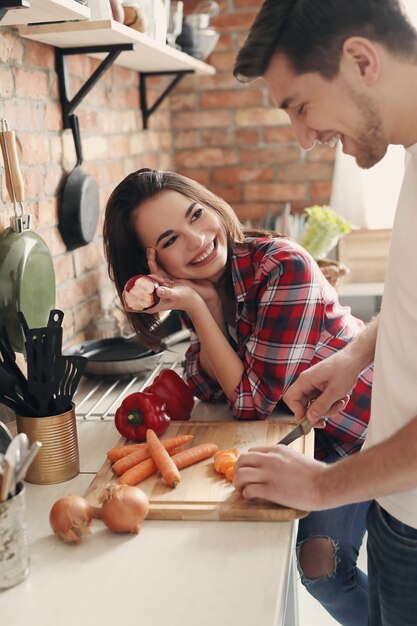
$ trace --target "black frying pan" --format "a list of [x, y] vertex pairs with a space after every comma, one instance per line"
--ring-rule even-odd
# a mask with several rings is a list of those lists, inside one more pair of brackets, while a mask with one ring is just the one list
[[86, 373], [97, 375], [117, 375], [121, 376], [130, 375], [135, 375], [155, 368], [160, 361], [165, 351], [155, 352], [149, 350], [139, 343], [136, 338], [117, 337], [97, 340], [90, 340], [74, 346], [66, 350], [66, 354], [86, 357], [88, 360], [86, 368]]
[[62, 190], [59, 211], [59, 230], [68, 250], [72, 250], [85, 245], [92, 241], [96, 230], [99, 216], [99, 194], [97, 182], [94, 178], [82, 169], [83, 158], [78, 119], [73, 113], [69, 118], [75, 146], [77, 161], [75, 168], [69, 173]]

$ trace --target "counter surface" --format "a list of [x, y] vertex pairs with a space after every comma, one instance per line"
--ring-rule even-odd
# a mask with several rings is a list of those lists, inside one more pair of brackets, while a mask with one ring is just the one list
[[[49, 525], [49, 510], [58, 497], [71, 493], [82, 495], [103, 463], [106, 451], [120, 440], [112, 421], [82, 420], [77, 423], [82, 472], [70, 482], [45, 486], [27, 484], [27, 521], [31, 562], [29, 578], [15, 587], [0, 593], [0, 610], [3, 624], [17, 626], [73, 626], [85, 619], [93, 626], [196, 626], [255, 626], [281, 626], [284, 622], [285, 607], [293, 553], [295, 522], [249, 522], [145, 521], [138, 536], [113, 534], [98, 520], [93, 520], [92, 533], [77, 546], [63, 544], [53, 535]], [[200, 404], [197, 419], [224, 419], [228, 412], [225, 406], [208, 407]]]

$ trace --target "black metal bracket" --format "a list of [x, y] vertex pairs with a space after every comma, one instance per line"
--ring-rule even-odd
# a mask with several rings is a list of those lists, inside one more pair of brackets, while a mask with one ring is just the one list
[[[150, 117], [157, 109], [174, 88], [186, 74], [194, 73], [194, 70], [184, 70], [182, 71], [171, 71], [149, 72], [144, 72], [140, 73], [140, 103], [143, 121], [143, 128], [148, 129], [148, 121]], [[174, 75], [173, 79], [157, 99], [152, 106], [148, 107], [147, 102], [147, 97], [146, 78], [153, 76], [165, 76], [168, 75]]]
[[[117, 45], [99, 46], [92, 46], [68, 48], [56, 48], [56, 69], [58, 77], [60, 102], [62, 110], [63, 124], [64, 128], [71, 128], [70, 117], [78, 106], [109, 67], [111, 67], [122, 51], [130, 51], [134, 49], [134, 44], [115, 44]], [[66, 62], [66, 56], [77, 54], [104, 53], [108, 53], [77, 93], [70, 100], [69, 95], [69, 83]]]
[[[59, 92], [64, 128], [74, 128], [73, 118], [75, 109], [98, 81], [104, 73], [115, 61], [122, 51], [130, 51], [134, 49], [134, 44], [117, 44], [105, 46], [91, 46], [67, 48], [56, 48], [56, 69], [58, 77]], [[195, 71], [191, 70], [146, 72], [140, 72], [140, 104], [144, 129], [148, 129], [148, 120], [184, 76]], [[66, 62], [66, 56], [77, 54], [105, 53], [109, 53], [75, 95], [70, 100], [69, 93], [69, 83]], [[152, 105], [148, 108], [147, 99], [147, 78], [154, 76], [175, 76]]]
[[13, 9], [30, 8], [30, 4], [29, 0], [5, 0], [1, 2], [0, 15], [0, 21], [2, 20], [7, 11]]

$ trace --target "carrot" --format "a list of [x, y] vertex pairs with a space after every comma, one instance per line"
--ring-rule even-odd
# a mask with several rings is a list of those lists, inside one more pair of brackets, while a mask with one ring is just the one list
[[218, 450], [218, 446], [213, 443], [204, 443], [187, 449], [173, 456], [172, 459], [178, 469], [182, 469], [200, 461], [213, 456]]
[[123, 445], [115, 447], [111, 449], [107, 452], [107, 458], [113, 463], [125, 456], [126, 456], [139, 449], [142, 449], [146, 447], [146, 443], [142, 443], [136, 444]]
[[174, 487], [180, 482], [181, 478], [178, 469], [166, 449], [162, 444], [155, 432], [151, 429], [148, 429], [146, 433], [147, 446], [152, 458], [160, 472], [162, 477], [169, 486]]
[[153, 474], [157, 471], [157, 467], [152, 458], [150, 458], [143, 461], [132, 467], [120, 476], [118, 480], [118, 484], [124, 484], [133, 486], [144, 480]]
[[[116, 473], [120, 475], [139, 463], [151, 457], [147, 444], [145, 446], [120, 459], [114, 463], [113, 468]], [[165, 449], [169, 451], [190, 441], [194, 437], [191, 435], [182, 435], [159, 442], [164, 446]]]
[[225, 475], [228, 481], [233, 482], [234, 474], [234, 464], [233, 464], [226, 470]]
[[225, 474], [229, 467], [233, 466], [236, 461], [239, 454], [239, 449], [229, 449], [227, 450], [221, 450], [217, 452], [214, 456], [214, 467], [217, 472]]
[[[210, 457], [214, 455], [218, 450], [217, 444], [208, 443], [201, 444], [185, 450], [171, 457], [178, 469], [181, 469], [188, 466]], [[144, 480], [156, 472], [157, 468], [152, 459], [148, 459], [136, 465], [125, 472], [118, 480], [119, 484], [135, 485]]]

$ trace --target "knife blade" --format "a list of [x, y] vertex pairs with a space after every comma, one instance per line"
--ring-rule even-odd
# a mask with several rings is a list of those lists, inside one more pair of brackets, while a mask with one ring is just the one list
[[305, 417], [301, 422], [277, 443], [281, 445], [288, 445], [300, 437], [309, 433], [313, 427], [313, 424]]

